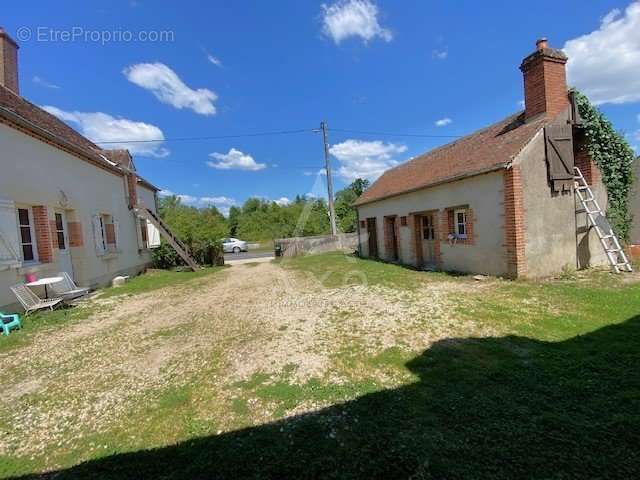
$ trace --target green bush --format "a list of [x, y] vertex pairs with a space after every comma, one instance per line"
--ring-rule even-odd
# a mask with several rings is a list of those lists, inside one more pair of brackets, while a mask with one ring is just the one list
[[[221, 239], [228, 235], [228, 225], [222, 214], [214, 206], [200, 209], [183, 205], [176, 196], [161, 198], [159, 212], [160, 216], [178, 238], [189, 248], [192, 255], [197, 262], [204, 265], [215, 265], [222, 254]], [[159, 268], [170, 268], [185, 264], [172, 247], [163, 239], [160, 247], [154, 250], [153, 257], [155, 266]]]
[[587, 97], [580, 93], [575, 91], [578, 108], [582, 121], [582, 129], [584, 133], [588, 152], [601, 171], [607, 191], [609, 202], [606, 214], [620, 240], [624, 242], [628, 242], [632, 219], [632, 215], [629, 208], [629, 199], [634, 178], [633, 165], [635, 154], [622, 134], [616, 132], [611, 123], [596, 107], [591, 104]]

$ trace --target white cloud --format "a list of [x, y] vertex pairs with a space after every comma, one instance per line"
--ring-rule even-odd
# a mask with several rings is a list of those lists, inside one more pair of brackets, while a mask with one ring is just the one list
[[567, 66], [569, 83], [582, 91], [596, 104], [612, 103], [616, 104], [640, 101], [640, 39], [640, 1], [635, 1], [628, 6], [624, 12], [614, 9], [603, 18], [597, 30], [566, 42], [563, 49], [569, 58]]
[[161, 190], [159, 193], [160, 196], [176, 196], [184, 204], [200, 208], [211, 206], [215, 206], [223, 215], [227, 216], [229, 212], [230, 207], [238, 204], [236, 200], [232, 198], [224, 196], [204, 196], [200, 197], [186, 194], [176, 194], [170, 190]]
[[43, 78], [38, 76], [34, 76], [32, 80], [34, 84], [36, 84], [43, 87], [51, 89], [58, 89], [61, 88], [57, 85], [49, 82]]
[[285, 206], [290, 204], [291, 202], [292, 201], [288, 198], [286, 197], [282, 197], [276, 200], [275, 199], [275, 203], [281, 206]]
[[216, 109], [214, 102], [218, 98], [216, 93], [206, 88], [192, 89], [186, 85], [172, 69], [161, 63], [141, 63], [124, 68], [123, 73], [130, 82], [150, 91], [162, 102], [173, 106], [178, 109], [188, 108], [199, 114], [206, 115], [215, 115]]
[[212, 168], [226, 170], [235, 169], [240, 170], [257, 171], [266, 168], [266, 164], [262, 163], [256, 163], [252, 156], [244, 153], [234, 148], [231, 148], [228, 153], [212, 153], [208, 156], [218, 161], [206, 161], [207, 165]]
[[318, 176], [318, 175], [322, 176], [326, 176], [326, 172], [325, 168], [320, 168], [319, 170], [315, 171], [304, 171], [303, 174], [305, 176]]
[[211, 54], [207, 52], [204, 53], [206, 53], [206, 57], [209, 62], [214, 65], [221, 68], [223, 67], [221, 60]]
[[384, 171], [400, 163], [392, 157], [397, 154], [404, 153], [408, 148], [404, 145], [389, 143], [385, 143], [381, 141], [365, 141], [350, 139], [330, 147], [330, 153], [340, 162], [340, 166], [336, 173], [347, 181], [352, 181], [358, 178], [373, 180], [380, 176]]
[[453, 122], [451, 118], [446, 117], [441, 119], [440, 119], [435, 122], [435, 126], [440, 127], [442, 127], [450, 124]]
[[448, 51], [445, 47], [444, 49], [434, 49], [432, 52], [432, 56], [434, 59], [443, 60], [447, 58], [448, 56]]
[[517, 102], [517, 106], [521, 109], [524, 109], [525, 107], [525, 102], [524, 100], [520, 100]]
[[378, 37], [389, 43], [393, 38], [393, 33], [388, 29], [383, 27], [379, 24], [378, 17], [379, 10], [376, 4], [369, 0], [340, 0], [330, 5], [322, 4], [323, 15], [322, 22], [323, 20], [322, 32], [333, 40], [337, 44], [350, 37], [359, 37], [366, 43], [377, 37]]
[[[156, 126], [123, 118], [117, 118], [102, 112], [91, 112], [65, 111], [53, 106], [42, 106], [44, 110], [77, 128], [81, 134], [105, 149], [128, 149], [132, 155], [161, 158], [170, 154], [169, 150], [162, 146], [164, 135], [161, 129]], [[128, 143], [128, 140], [149, 141], [146, 143]], [[119, 142], [105, 144], [100, 142]]]

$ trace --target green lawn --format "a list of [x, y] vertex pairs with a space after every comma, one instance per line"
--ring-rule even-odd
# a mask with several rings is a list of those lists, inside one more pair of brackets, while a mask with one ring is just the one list
[[[278, 264], [287, 271], [313, 276], [330, 296], [337, 287], [361, 283], [352, 272], [364, 272], [368, 285], [421, 294], [427, 285], [447, 284], [455, 298], [455, 316], [498, 332], [492, 336], [443, 338], [422, 352], [411, 352], [401, 345], [387, 346], [374, 355], [365, 353], [354, 340], [344, 354], [336, 358], [332, 374], [300, 382], [294, 381], [295, 364], [287, 365], [279, 375], [257, 373], [244, 381], [224, 385], [219, 382], [224, 368], [225, 345], [186, 383], [178, 387], [167, 385], [162, 394], [139, 406], [119, 429], [88, 436], [82, 449], [57, 458], [56, 479], [288, 478], [535, 479], [623, 479], [640, 477], [640, 282], [602, 272], [590, 272], [569, 280], [476, 282], [469, 277], [419, 272], [397, 266], [333, 254], [284, 260]], [[0, 458], [0, 474], [22, 478], [38, 478], [44, 459]], [[270, 407], [273, 413], [266, 422], [255, 412]], [[301, 405], [317, 405], [305, 413], [292, 415]], [[88, 444], [108, 446], [97, 452]], [[77, 466], [77, 458], [87, 459]]]
[[182, 271], [172, 270], [149, 270], [146, 274], [137, 276], [133, 278], [123, 285], [116, 287], [107, 288], [101, 291], [101, 298], [106, 298], [121, 295], [133, 295], [147, 292], [170, 286], [176, 286], [220, 271], [223, 267], [206, 267], [196, 271], [186, 270]]

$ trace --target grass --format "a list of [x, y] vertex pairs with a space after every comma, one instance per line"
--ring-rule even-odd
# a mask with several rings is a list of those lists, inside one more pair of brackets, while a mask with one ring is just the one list
[[398, 289], [406, 289], [415, 290], [429, 281], [444, 281], [451, 278], [449, 274], [437, 272], [431, 272], [427, 275], [423, 272], [417, 271], [406, 267], [368, 259], [362, 259], [352, 255], [336, 252], [319, 255], [284, 258], [277, 260], [282, 267], [299, 271], [317, 280], [324, 286], [328, 288], [334, 288], [351, 285], [380, 285]]
[[208, 267], [195, 271], [159, 270], [149, 270], [146, 274], [137, 276], [131, 279], [122, 286], [107, 288], [101, 291], [100, 298], [107, 298], [122, 295], [134, 295], [148, 292], [169, 286], [175, 286], [216, 273], [225, 267]]
[[[604, 272], [576, 273], [552, 281], [476, 282], [439, 273], [417, 272], [393, 265], [329, 254], [282, 261], [281, 266], [317, 277], [328, 289], [350, 283], [349, 273], [356, 269], [367, 273], [368, 284], [416, 291], [432, 282], [460, 282], [467, 290], [455, 289], [459, 298], [457, 316], [490, 327], [497, 335], [485, 338], [451, 338], [439, 341], [423, 352], [410, 352], [395, 344], [369, 355], [355, 336], [335, 359], [329, 375], [296, 381], [297, 364], [288, 364], [279, 374], [257, 373], [246, 380], [228, 384], [219, 381], [226, 344], [215, 345], [218, 353], [183, 385], [166, 385], [159, 395], [147, 397], [117, 428], [85, 436], [77, 449], [63, 454], [47, 453], [54, 459], [0, 457], [0, 476], [33, 478], [53, 461], [56, 479], [304, 478], [516, 479], [640, 478], [640, 344], [640, 284]], [[301, 407], [311, 407], [312, 412], [290, 416]], [[128, 294], [148, 291], [140, 286]], [[181, 283], [181, 273], [171, 277]], [[167, 281], [153, 280], [147, 286]], [[168, 342], [173, 332], [166, 332]]]
[[14, 330], [8, 337], [0, 336], [0, 354], [5, 353], [22, 346], [27, 345], [31, 342], [35, 334], [54, 330], [86, 319], [98, 310], [96, 307], [81, 306], [81, 307], [60, 308], [53, 311], [41, 311], [28, 316], [20, 315], [22, 322], [22, 329], [19, 331]]

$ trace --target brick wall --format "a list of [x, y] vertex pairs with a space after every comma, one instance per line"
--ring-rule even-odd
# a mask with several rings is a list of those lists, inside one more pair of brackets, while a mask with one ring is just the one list
[[547, 118], [553, 118], [569, 105], [568, 93], [566, 79], [566, 58], [559, 58], [553, 54], [549, 54], [550, 49], [544, 49], [526, 58], [520, 68], [523, 72], [524, 82], [525, 110], [525, 118], [527, 119], [546, 112]]
[[34, 227], [36, 235], [36, 240], [38, 252], [38, 258], [41, 263], [49, 263], [53, 261], [53, 248], [51, 238], [51, 234], [47, 208], [46, 206], [35, 206], [32, 208], [34, 220]]
[[129, 207], [133, 207], [137, 205], [137, 178], [134, 173], [130, 173], [126, 175], [129, 200]]
[[510, 277], [514, 278], [524, 276], [526, 273], [525, 252], [523, 193], [521, 173], [518, 165], [511, 168], [505, 170], [503, 179], [504, 181], [504, 219], [505, 245], [507, 256], [507, 270]]
[[80, 222], [68, 222], [67, 227], [68, 227], [69, 245], [71, 247], [83, 247], [83, 241], [82, 226]]
[[575, 150], [574, 154], [575, 160], [575, 164], [581, 171], [586, 181], [589, 185], [593, 185], [594, 182], [599, 182], [601, 179], [601, 173], [599, 169], [591, 158], [585, 146], [583, 145], [578, 145]]
[[15, 93], [19, 93], [18, 68], [18, 46], [0, 27], [0, 83]]

